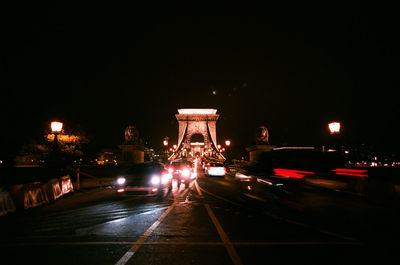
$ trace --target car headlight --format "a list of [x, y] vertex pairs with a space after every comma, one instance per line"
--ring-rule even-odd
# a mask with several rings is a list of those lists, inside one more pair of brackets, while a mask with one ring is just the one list
[[124, 177], [119, 177], [117, 180], [117, 182], [120, 186], [121, 185], [125, 184], [126, 180]]
[[160, 177], [158, 176], [152, 176], [151, 181], [152, 184], [157, 185], [160, 183]]
[[184, 170], [183, 168], [182, 175], [184, 177], [189, 177], [191, 172], [190, 171], [189, 169], [185, 168]]

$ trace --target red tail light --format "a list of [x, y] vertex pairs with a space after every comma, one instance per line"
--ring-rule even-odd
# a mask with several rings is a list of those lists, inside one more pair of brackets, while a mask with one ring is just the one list
[[314, 174], [314, 172], [304, 171], [289, 169], [273, 169], [276, 175], [284, 177], [293, 178], [299, 178], [299, 179], [304, 177], [305, 175], [310, 174]]
[[368, 175], [366, 174], [368, 170], [364, 169], [349, 169], [337, 168], [333, 170], [331, 171], [333, 171], [337, 174], [336, 175], [356, 176], [361, 177], [368, 177]]

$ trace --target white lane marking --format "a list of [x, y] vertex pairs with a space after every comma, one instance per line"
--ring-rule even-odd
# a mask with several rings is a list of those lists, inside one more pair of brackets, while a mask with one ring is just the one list
[[[135, 243], [121, 258], [115, 265], [125, 265], [139, 249], [144, 243], [145, 241], [150, 235], [158, 226], [165, 218], [174, 208], [177, 204], [178, 203], [177, 198], [176, 200], [174, 196], [174, 201], [170, 207], [157, 219]], [[189, 187], [182, 193], [182, 197], [183, 196], [189, 191]]]
[[[235, 265], [241, 265], [243, 264], [240, 258], [225, 232], [222, 227], [212, 210], [208, 203], [205, 203], [205, 207], [207, 211], [207, 212], [216, 228], [219, 235], [224, 244], [231, 259]], [[196, 181], [195, 183], [197, 191], [201, 197], [203, 195]]]
[[136, 252], [133, 252], [129, 251], [124, 254], [124, 256], [114, 265], [123, 265], [127, 263], [134, 254]]
[[[318, 232], [329, 235], [335, 237], [340, 238], [345, 240], [357, 242], [358, 240], [354, 238], [339, 234], [325, 230], [315, 226], [302, 223], [285, 218], [266, 212], [262, 212], [263, 214], [272, 218], [278, 220], [293, 224], [299, 226], [318, 231]], [[234, 202], [210, 192], [199, 186], [200, 185], [196, 182], [198, 188], [202, 191], [218, 199], [225, 201], [234, 205], [239, 206], [253, 211], [257, 209], [255, 209], [248, 207], [239, 203]]]

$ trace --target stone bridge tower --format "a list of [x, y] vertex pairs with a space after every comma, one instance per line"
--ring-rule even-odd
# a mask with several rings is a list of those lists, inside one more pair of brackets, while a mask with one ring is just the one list
[[218, 111], [215, 109], [178, 109], [178, 114], [175, 115], [178, 121], [179, 125], [178, 145], [177, 152], [186, 155], [185, 152], [190, 152], [192, 156], [199, 155], [210, 155], [214, 152], [218, 152], [217, 146], [216, 123], [220, 115], [215, 113]]

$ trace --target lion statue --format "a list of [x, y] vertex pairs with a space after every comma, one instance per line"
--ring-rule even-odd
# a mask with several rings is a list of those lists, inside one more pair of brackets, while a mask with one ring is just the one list
[[129, 126], [127, 126], [125, 130], [125, 143], [130, 144], [138, 144], [139, 142], [139, 133], [138, 129], [131, 125]]
[[269, 144], [269, 133], [266, 126], [261, 126], [256, 129], [256, 144]]

